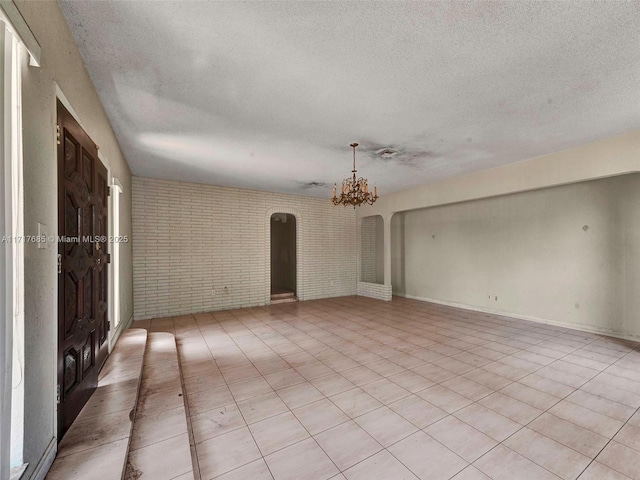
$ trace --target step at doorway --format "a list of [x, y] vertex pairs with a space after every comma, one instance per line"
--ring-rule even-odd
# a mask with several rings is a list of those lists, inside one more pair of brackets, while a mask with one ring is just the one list
[[299, 301], [295, 293], [295, 292], [281, 288], [272, 288], [271, 293], [271, 304], [286, 303]]

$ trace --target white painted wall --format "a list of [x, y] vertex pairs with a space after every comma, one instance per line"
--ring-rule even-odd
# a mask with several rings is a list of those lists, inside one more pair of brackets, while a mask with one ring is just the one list
[[134, 319], [142, 319], [266, 304], [270, 302], [270, 216], [276, 212], [292, 213], [297, 216], [298, 260], [297, 293], [300, 300], [356, 294], [356, 227], [354, 209], [335, 207], [329, 200], [224, 187], [133, 177]]
[[[23, 137], [24, 141], [24, 235], [37, 235], [37, 222], [46, 224], [50, 235], [57, 235], [56, 87], [57, 83], [79, 117], [85, 129], [109, 161], [112, 174], [122, 181], [124, 193], [121, 198], [121, 233], [129, 236], [131, 231], [131, 204], [130, 171], [99, 99], [57, 2], [43, 1], [15, 0], [16, 5], [42, 48], [42, 64], [40, 69], [23, 65], [22, 76]], [[25, 369], [24, 373], [25, 389], [24, 458], [29, 464], [27, 477], [45, 475], [47, 464], [55, 453], [56, 417], [55, 392], [57, 337], [57, 246], [51, 245], [46, 249], [38, 249], [34, 243], [25, 244]], [[123, 244], [121, 252], [121, 318], [126, 322], [132, 315], [131, 244]]]
[[361, 223], [360, 246], [360, 273], [359, 282], [376, 283], [377, 279], [376, 235], [376, 220], [380, 216], [373, 216], [362, 219]]
[[376, 216], [375, 233], [375, 247], [376, 269], [376, 283], [383, 284], [384, 282], [384, 219], [380, 216]]
[[383, 220], [381, 216], [377, 215], [362, 219], [360, 227], [361, 231], [360, 236], [360, 274], [359, 281], [367, 283], [377, 283], [382, 284], [384, 280], [384, 255], [383, 224]]
[[396, 294], [489, 310], [621, 335], [640, 335], [640, 325], [637, 314], [625, 300], [635, 296], [640, 269], [637, 241], [640, 209], [640, 175], [636, 174], [511, 195], [395, 214], [392, 221], [392, 282]]
[[377, 283], [357, 282], [357, 296], [363, 296], [385, 301], [392, 301], [392, 290], [391, 285], [388, 285]]
[[621, 221], [620, 232], [621, 268], [620, 272], [621, 276], [620, 282], [622, 286], [621, 313], [624, 323], [624, 329], [635, 335], [640, 335], [640, 276], [640, 183], [637, 175], [630, 175], [620, 178], [618, 196], [619, 194], [618, 209]]
[[[543, 205], [523, 205], [531, 209], [540, 225], [562, 227], [550, 237], [558, 245], [574, 242], [576, 233], [560, 220], [564, 212], [572, 208], [575, 213], [588, 213], [593, 220], [601, 212], [616, 211], [619, 219], [599, 219], [597, 236], [592, 229], [590, 238], [601, 243], [597, 252], [584, 250], [585, 257], [576, 260], [574, 251], [565, 248], [572, 266], [579, 270], [559, 271], [554, 282], [579, 280], [580, 287], [566, 283], [561, 291], [543, 288], [551, 297], [536, 294], [541, 306], [525, 298], [519, 305], [513, 297], [489, 304], [483, 300], [492, 291], [474, 285], [485, 283], [484, 287], [506, 289], [507, 293], [523, 282], [527, 285], [530, 266], [522, 262], [535, 263], [541, 256], [527, 249], [530, 244], [506, 244], [499, 238], [492, 238], [491, 229], [474, 223], [469, 216], [474, 203], [505, 195], [498, 204], [494, 227], [503, 229], [516, 243], [515, 230], [509, 231], [504, 214], [519, 226], [516, 203], [507, 203], [510, 194], [530, 192], [544, 204], [547, 193], [534, 193], [538, 190], [640, 172], [640, 130], [571, 149], [478, 173], [382, 196], [373, 206], [360, 208], [358, 218], [378, 214], [384, 217], [384, 248], [385, 284], [393, 286], [394, 291], [461, 305], [480, 310], [496, 310], [508, 315], [517, 315], [541, 321], [560, 322], [574, 327], [607, 332], [619, 335], [640, 335], [637, 292], [640, 285], [640, 271], [638, 249], [640, 203], [632, 175], [620, 178], [614, 197], [604, 195], [599, 202], [589, 198], [586, 205], [575, 206], [570, 198], [547, 209], [547, 223], [542, 222]], [[468, 271], [458, 272], [459, 293], [423, 279], [434, 278], [444, 273], [425, 271], [421, 280], [401, 271], [401, 265], [408, 265], [410, 272], [416, 262], [426, 268], [436, 267], [422, 258], [424, 250], [416, 249], [415, 239], [410, 238], [407, 244], [399, 238], [402, 230], [420, 235], [423, 248], [430, 248], [429, 242], [441, 241], [424, 223], [433, 220], [454, 235], [455, 242], [441, 247], [456, 265], [466, 253], [469, 264], [477, 263], [476, 276], [465, 277]], [[473, 239], [485, 245], [493, 239], [514, 261], [520, 276], [507, 275], [514, 285], [501, 284], [498, 253], [474, 251], [468, 243]], [[441, 210], [437, 219], [410, 212], [415, 210], [457, 204], [470, 201], [470, 211]], [[600, 261], [597, 278], [580, 278], [578, 271], [593, 273], [595, 260]], [[475, 210], [478, 222], [493, 220], [484, 217], [484, 210]], [[602, 281], [603, 276], [613, 282], [614, 287]], [[541, 242], [540, 249], [548, 248], [549, 243]], [[595, 313], [584, 313], [585, 305]], [[604, 312], [609, 316], [596, 318], [597, 314]], [[555, 251], [547, 252], [560, 261]], [[605, 290], [596, 291], [596, 285], [601, 285]], [[526, 257], [517, 259], [516, 252]], [[565, 257], [559, 265], [567, 265]], [[540, 265], [551, 265], [544, 260]], [[606, 202], [615, 202], [615, 208]], [[537, 279], [544, 274], [536, 272]], [[610, 272], [619, 271], [618, 277]]]

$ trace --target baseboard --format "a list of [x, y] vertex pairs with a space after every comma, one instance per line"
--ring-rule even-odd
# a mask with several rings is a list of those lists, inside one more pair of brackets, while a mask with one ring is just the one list
[[404, 294], [395, 293], [394, 295], [405, 298], [448, 306], [464, 309], [476, 312], [486, 313], [508, 317], [561, 327], [591, 333], [599, 334], [621, 339], [635, 341], [640, 341], [640, 335], [624, 334], [606, 329], [593, 326], [576, 324], [575, 323], [565, 322], [525, 315], [494, 309], [441, 300]]
[[[178, 312], [165, 312], [150, 316], [146, 315], [138, 316], [133, 315], [132, 320], [135, 322], [148, 320], [156, 318], [172, 317], [186, 315], [193, 315], [201, 313], [218, 312], [246, 308], [251, 308], [267, 306], [271, 305], [270, 295], [267, 300], [257, 303], [241, 304], [233, 305], [229, 305], [222, 307], [195, 311], [193, 310], [186, 310]], [[353, 296], [357, 294], [356, 290], [350, 291], [349, 292], [337, 294], [326, 295], [322, 294], [317, 296], [300, 294], [298, 297], [299, 302], [325, 299], [329, 299]]]
[[55, 459], [57, 451], [57, 439], [53, 437], [42, 456], [38, 462], [33, 472], [29, 477], [30, 480], [44, 480], [49, 470]]
[[10, 475], [9, 480], [26, 480], [26, 472], [28, 468], [28, 463], [22, 465], [18, 467], [15, 467], [10, 470]]

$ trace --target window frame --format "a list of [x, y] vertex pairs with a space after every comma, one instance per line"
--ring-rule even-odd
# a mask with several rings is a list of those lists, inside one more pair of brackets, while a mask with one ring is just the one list
[[0, 119], [0, 211], [4, 220], [0, 224], [0, 478], [18, 478], [26, 468], [24, 462], [24, 210], [22, 111], [21, 74], [26, 55], [29, 54], [29, 65], [40, 66], [40, 47], [12, 0], [0, 0], [0, 101], [2, 108]]

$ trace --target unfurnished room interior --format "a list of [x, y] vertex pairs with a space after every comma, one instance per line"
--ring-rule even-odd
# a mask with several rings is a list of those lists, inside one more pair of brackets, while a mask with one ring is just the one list
[[1, 167], [0, 172], [0, 480], [640, 480], [640, 3], [636, 0], [393, 1], [0, 0]]

